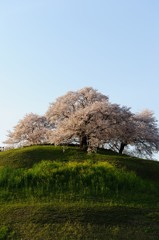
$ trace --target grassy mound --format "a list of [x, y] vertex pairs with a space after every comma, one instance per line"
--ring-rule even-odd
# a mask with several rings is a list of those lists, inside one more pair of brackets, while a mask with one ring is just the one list
[[77, 147], [35, 146], [0, 152], [0, 212], [1, 217], [0, 228], [0, 239], [56, 239], [60, 240], [65, 239], [149, 239], [159, 239], [158, 225], [159, 221], [159, 204], [158, 200], [159, 192], [159, 162], [140, 159], [124, 155], [120, 155], [111, 151], [103, 150], [99, 150], [97, 154], [88, 154], [82, 151]]
[[70, 200], [74, 199], [83, 200], [92, 199], [106, 201], [114, 199], [133, 202], [137, 199], [145, 198], [145, 203], [150, 200], [154, 201], [153, 196], [158, 195], [159, 173], [159, 162], [144, 160], [127, 156], [121, 156], [111, 151], [101, 150], [96, 154], [88, 154], [75, 147], [36, 146], [5, 151], [0, 153], [0, 201], [28, 200], [33, 199], [41, 201], [43, 199], [51, 201], [57, 199]]
[[95, 162], [103, 161], [109, 163], [117, 168], [123, 168], [127, 171], [132, 171], [136, 173], [140, 177], [144, 179], [151, 180], [159, 183], [159, 161], [145, 160], [141, 159], [124, 155], [120, 155], [114, 152], [107, 150], [99, 149], [97, 154], [88, 154], [82, 151], [77, 147], [59, 147], [49, 146], [35, 146], [22, 148], [0, 152], [0, 168], [7, 166], [7, 167], [18, 168], [32, 168], [35, 164], [39, 163], [43, 160], [55, 161], [64, 162], [74, 162], [72, 161], [81, 162], [87, 161], [89, 160]]

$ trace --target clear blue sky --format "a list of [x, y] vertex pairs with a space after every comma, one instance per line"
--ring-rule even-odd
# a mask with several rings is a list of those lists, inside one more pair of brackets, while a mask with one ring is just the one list
[[0, 147], [6, 138], [7, 130], [11, 130], [26, 113], [34, 112], [41, 115], [45, 113], [50, 103], [60, 96], [71, 90], [76, 90], [86, 86], [90, 86], [109, 96], [111, 102], [131, 107], [133, 112], [137, 112], [147, 108], [154, 111], [156, 117], [159, 121], [159, 10], [159, 0], [153, 0], [57, 0], [13, 0], [0, 1], [0, 98], [1, 102], [0, 133]]

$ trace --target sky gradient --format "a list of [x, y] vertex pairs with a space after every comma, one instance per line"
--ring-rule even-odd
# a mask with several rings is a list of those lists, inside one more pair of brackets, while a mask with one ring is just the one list
[[42, 115], [47, 111], [50, 102], [53, 102], [57, 97], [62, 95], [71, 90], [77, 90], [84, 87], [89, 86], [94, 88], [108, 96], [111, 102], [131, 107], [133, 112], [139, 112], [146, 108], [152, 110], [159, 121], [159, 114], [158, 93], [159, 85], [159, 0], [154, 0], [150, 1], [146, 0], [114, 0], [110, 1], [104, 0], [82, 0], [78, 1], [70, 0], [34, 0], [14, 1], [9, 0], [0, 2], [0, 81], [1, 91], [0, 146], [6, 138], [7, 130], [12, 130], [14, 125], [28, 113], [32, 112]]

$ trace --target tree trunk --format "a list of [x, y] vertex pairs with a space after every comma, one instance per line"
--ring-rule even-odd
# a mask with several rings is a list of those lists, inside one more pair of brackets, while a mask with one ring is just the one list
[[120, 154], [122, 154], [124, 149], [124, 148], [127, 144], [122, 142], [120, 146], [119, 153]]
[[80, 147], [82, 150], [86, 150], [87, 148], [87, 144], [88, 146], [87, 141], [87, 136], [81, 136], [80, 141]]

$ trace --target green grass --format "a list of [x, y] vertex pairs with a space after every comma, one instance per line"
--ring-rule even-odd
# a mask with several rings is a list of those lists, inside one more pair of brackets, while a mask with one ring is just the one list
[[145, 240], [146, 239], [157, 240], [159, 236], [158, 226], [159, 222], [159, 212], [153, 209], [145, 209], [114, 206], [108, 206], [92, 205], [88, 206], [85, 202], [85, 204], [76, 205], [72, 204], [53, 204], [16, 205], [6, 206], [1, 208], [0, 212], [2, 224], [1, 229], [6, 230], [5, 234], [11, 235], [14, 237], [7, 239], [22, 239], [26, 240], [31, 239], [55, 239], [59, 240], [66, 239], [68, 240], [73, 239], [113, 239], [128, 239], [132, 240], [137, 239]]
[[77, 147], [66, 147], [63, 153], [63, 147], [47, 146], [33, 146], [24, 148], [0, 152], [0, 214], [1, 218], [0, 225], [0, 239], [47, 239], [56, 239], [60, 240], [67, 239], [113, 239], [150, 239], [155, 240], [159, 239], [159, 232], [158, 228], [159, 220], [159, 162], [141, 159], [124, 155], [120, 155], [108, 150], [98, 150], [98, 154], [88, 154], [82, 151]]
[[[153, 201], [152, 195], [158, 194], [158, 187], [151, 182], [144, 180], [131, 171], [127, 172], [122, 168], [116, 168], [109, 163], [101, 161], [93, 162], [89, 160], [81, 162], [66, 162], [43, 160], [36, 164], [31, 168], [20, 168], [14, 169], [10, 167], [3, 167], [0, 171], [0, 196], [2, 200], [6, 199], [6, 201], [17, 201], [17, 198], [22, 201], [26, 199], [35, 199], [35, 201], [39, 201], [43, 198], [48, 201], [57, 199], [58, 198], [68, 200], [76, 199], [81, 200], [85, 200], [89, 199], [102, 201], [110, 199], [121, 199], [124, 201], [132, 203], [138, 198], [140, 193], [140, 198], [145, 196], [145, 202], [146, 204], [147, 198]], [[151, 197], [148, 196], [151, 190]]]

